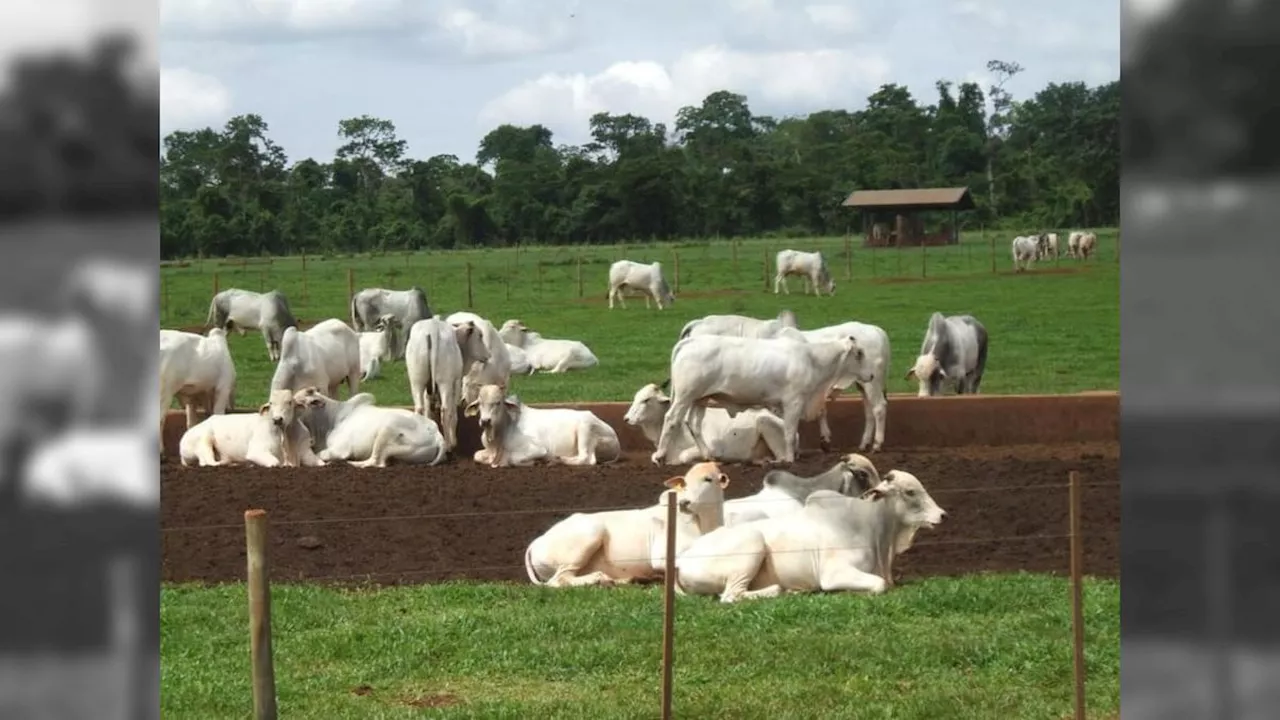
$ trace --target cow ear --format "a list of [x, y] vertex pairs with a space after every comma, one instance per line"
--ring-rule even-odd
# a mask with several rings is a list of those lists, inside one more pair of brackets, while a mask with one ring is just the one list
[[504, 401], [507, 406], [513, 408], [518, 408], [520, 404], [520, 400], [518, 395], [512, 395], [507, 397], [506, 397]]
[[936, 371], [938, 375], [942, 378], [946, 378], [948, 376], [947, 375], [944, 369], [940, 367], [938, 367]]
[[879, 485], [868, 490], [861, 495], [859, 499], [874, 501], [883, 499], [885, 497], [885, 493]]
[[915, 376], [915, 369], [913, 368], [906, 373], [904, 380], [912, 380]]
[[258, 410], [258, 414], [265, 415], [269, 413], [271, 407], [270, 403], [266, 403], [261, 405]]
[[478, 405], [479, 401], [477, 400], [467, 405], [464, 410], [464, 417], [476, 417], [478, 414]]
[[720, 488], [723, 489], [727, 487], [730, 483], [730, 478], [726, 473], [721, 473], [719, 477], [718, 483]]
[[685, 488], [685, 481], [683, 476], [674, 476], [664, 481], [664, 485], [669, 488], [677, 490], [681, 490]]

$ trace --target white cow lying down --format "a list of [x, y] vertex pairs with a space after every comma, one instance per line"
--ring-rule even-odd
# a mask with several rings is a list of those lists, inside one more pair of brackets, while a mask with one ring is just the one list
[[543, 338], [540, 334], [529, 330], [518, 318], [506, 321], [498, 332], [503, 342], [522, 349], [531, 373], [537, 370], [553, 373], [562, 373], [570, 370], [591, 368], [598, 365], [598, 359], [584, 343], [576, 340]]
[[524, 405], [515, 395], [507, 397], [503, 386], [486, 385], [480, 388], [478, 399], [466, 406], [464, 413], [467, 417], [478, 417], [483, 448], [474, 454], [475, 462], [498, 467], [529, 465], [539, 460], [570, 465], [591, 465], [616, 461], [621, 455], [620, 442], [613, 428], [589, 411], [564, 408], [535, 408]]
[[214, 466], [246, 462], [265, 467], [324, 466], [324, 462], [317, 457], [312, 449], [311, 435], [298, 416], [293, 392], [286, 390], [272, 390], [268, 403], [262, 405], [257, 413], [226, 414], [210, 416], [183, 434], [179, 446], [180, 460], [185, 467], [197, 462], [201, 466]]
[[818, 475], [810, 477], [799, 476], [782, 469], [771, 470], [763, 477], [761, 490], [750, 496], [730, 500], [725, 503], [725, 525], [730, 526], [772, 517], [777, 517], [801, 510], [808, 496], [819, 490], [828, 490], [848, 496], [859, 496], [880, 482], [878, 471], [867, 457], [856, 453], [846, 455], [830, 469]]
[[695, 464], [683, 477], [672, 477], [663, 483], [670, 489], [660, 494], [658, 503], [645, 508], [589, 513], [576, 513], [559, 521], [529, 545], [525, 554], [525, 567], [531, 582], [554, 587], [623, 584], [661, 575], [665, 566], [667, 497], [673, 491], [677, 496], [677, 554], [705, 532], [710, 532], [722, 524], [723, 491], [730, 481], [715, 462]]
[[295, 402], [303, 411], [303, 420], [321, 448], [318, 457], [324, 461], [346, 460], [355, 467], [385, 467], [390, 459], [406, 463], [436, 465], [444, 459], [446, 454], [445, 441], [439, 427], [434, 420], [407, 409], [375, 406], [375, 397], [368, 393], [361, 393], [343, 402], [324, 395], [317, 387], [307, 387], [293, 395]]
[[[725, 407], [706, 407], [701, 430], [701, 438], [696, 441], [684, 423], [677, 427], [665, 457], [665, 464], [686, 464], [706, 460], [762, 463], [782, 459], [785, 447], [785, 429], [782, 419], [770, 411], [761, 409], [744, 410], [731, 417]], [[624, 418], [628, 424], [639, 428], [652, 443], [657, 444], [672, 400], [656, 385], [651, 383], [642, 387], [636, 394]]]
[[827, 490], [811, 493], [800, 512], [718, 529], [696, 539], [677, 558], [676, 588], [683, 594], [719, 595], [722, 602], [777, 596], [786, 591], [851, 591], [879, 594], [892, 585], [892, 562], [895, 556], [909, 548], [919, 527], [933, 527], [942, 521], [946, 513], [935, 503], [916, 477], [902, 470], [890, 470], [882, 481], [858, 499]]

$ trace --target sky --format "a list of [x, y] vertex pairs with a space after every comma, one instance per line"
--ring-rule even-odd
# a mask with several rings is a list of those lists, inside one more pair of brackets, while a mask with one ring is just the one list
[[393, 121], [414, 158], [449, 153], [473, 162], [480, 138], [500, 123], [547, 125], [558, 143], [577, 144], [589, 140], [588, 119], [594, 112], [636, 113], [671, 125], [677, 110], [721, 88], [745, 94], [754, 112], [783, 116], [830, 108], [856, 109], [883, 82], [902, 83], [926, 103], [936, 100], [935, 80], [990, 82], [984, 66], [992, 58], [1016, 61], [1027, 69], [1009, 86], [1016, 97], [1027, 97], [1051, 81], [1109, 82], [1119, 75], [1120, 13], [1114, 0], [881, 0], [701, 0], [695, 3], [655, 0], [161, 0], [161, 132], [221, 125], [230, 115], [260, 113], [291, 160], [333, 157], [339, 120], [366, 114]]

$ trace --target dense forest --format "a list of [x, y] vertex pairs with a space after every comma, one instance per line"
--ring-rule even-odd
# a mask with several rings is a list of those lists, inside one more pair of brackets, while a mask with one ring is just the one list
[[992, 62], [998, 81], [992, 88], [938, 81], [934, 102], [925, 105], [899, 85], [882, 85], [859, 111], [835, 109], [784, 119], [754, 114], [745, 96], [721, 90], [678, 112], [672, 127], [630, 114], [597, 114], [590, 119], [591, 142], [580, 146], [557, 145], [547, 127], [499, 125], [481, 139], [474, 164], [450, 155], [410, 158], [392, 120], [364, 116], [339, 121], [335, 158], [289, 161], [284, 148], [271, 139], [267, 120], [252, 113], [232, 118], [222, 128], [175, 132], [164, 138], [160, 177], [163, 257], [342, 252], [508, 245], [517, 243], [570, 244], [677, 238], [842, 234], [855, 214], [839, 205], [852, 190], [966, 185], [979, 207], [963, 215], [965, 224], [1016, 222], [1028, 228], [1111, 225], [1119, 220], [1119, 85], [1051, 84], [1029, 99], [1014, 99], [1002, 85], [1022, 69], [1014, 63]]

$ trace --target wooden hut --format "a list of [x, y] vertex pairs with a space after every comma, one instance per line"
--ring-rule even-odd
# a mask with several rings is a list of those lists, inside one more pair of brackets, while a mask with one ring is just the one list
[[[957, 244], [959, 240], [957, 211], [974, 209], [974, 203], [968, 187], [889, 190], [859, 190], [852, 193], [843, 201], [842, 206], [860, 210], [862, 215], [862, 230], [865, 247], [898, 247]], [[950, 222], [943, 222], [932, 233], [928, 232], [922, 213], [950, 212]]]

